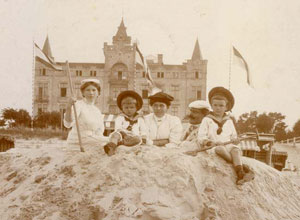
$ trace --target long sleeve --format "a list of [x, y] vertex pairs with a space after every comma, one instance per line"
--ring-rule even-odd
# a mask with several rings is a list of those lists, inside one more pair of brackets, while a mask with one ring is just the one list
[[209, 139], [209, 119], [207, 118], [203, 118], [203, 119], [199, 127], [198, 132], [197, 140], [199, 144], [202, 144], [204, 141]]
[[[70, 128], [74, 126], [75, 124], [74, 106], [72, 106], [71, 109], [71, 115], [72, 121], [70, 122], [66, 121], [65, 118], [66, 113], [64, 114], [64, 118], [63, 122], [65, 127], [68, 128]], [[77, 116], [79, 116], [81, 111], [81, 105], [79, 101], [78, 101], [75, 103]]]
[[171, 126], [170, 129], [169, 142], [171, 143], [180, 144], [180, 137], [181, 139], [183, 129], [182, 126], [181, 122], [179, 118], [174, 116], [175, 117], [171, 117], [171, 123], [170, 121]]
[[140, 135], [143, 136], [147, 136], [148, 139], [149, 134], [148, 127], [146, 125], [145, 121], [143, 117], [140, 117], [139, 120], [139, 125]]
[[230, 127], [232, 132], [231, 137], [231, 139], [236, 139], [237, 137], [237, 132], [235, 128], [234, 124], [232, 120], [230, 120]]
[[123, 129], [122, 124], [124, 120], [124, 117], [119, 115], [119, 116], [116, 117], [115, 122], [115, 131], [117, 131], [119, 129]]

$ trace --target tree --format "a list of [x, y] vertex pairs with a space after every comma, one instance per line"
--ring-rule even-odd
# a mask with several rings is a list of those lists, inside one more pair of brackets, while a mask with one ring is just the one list
[[43, 112], [39, 114], [35, 117], [33, 126], [35, 127], [42, 128], [50, 128], [48, 127], [55, 128], [60, 128], [61, 124], [61, 116], [60, 112], [55, 112], [55, 111], [53, 112]]
[[265, 113], [264, 113], [260, 115], [259, 115], [256, 120], [256, 127], [258, 131], [258, 132], [263, 133], [271, 133], [272, 130], [274, 125], [274, 121], [273, 118], [272, 118]]
[[245, 113], [240, 116], [237, 123], [237, 127], [238, 133], [253, 132], [257, 131], [261, 133], [271, 133], [275, 134], [275, 138], [277, 141], [281, 140], [286, 139], [287, 135], [286, 130], [287, 126], [283, 120], [285, 119], [285, 116], [280, 113], [274, 112], [267, 113], [257, 114], [257, 111], [252, 111], [249, 113]]
[[300, 118], [295, 124], [293, 127], [293, 130], [294, 136], [298, 137], [299, 135], [300, 137]]
[[0, 127], [4, 127], [6, 125], [6, 121], [4, 119], [0, 119]]
[[257, 112], [258, 111], [252, 111], [249, 113], [245, 113], [240, 116], [236, 124], [237, 130], [238, 133], [241, 134], [247, 132], [255, 132], [256, 128]]
[[16, 110], [12, 108], [7, 108], [2, 111], [2, 117], [5, 122], [8, 122], [9, 126], [12, 127], [16, 127], [21, 126], [26, 127], [30, 127], [31, 123], [31, 117], [27, 111], [23, 109]]

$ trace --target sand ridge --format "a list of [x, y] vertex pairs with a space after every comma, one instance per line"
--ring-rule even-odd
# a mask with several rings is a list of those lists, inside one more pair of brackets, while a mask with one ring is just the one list
[[130, 148], [120, 147], [115, 156], [107, 157], [101, 148], [90, 148], [82, 154], [78, 149], [69, 149], [64, 142], [54, 140], [49, 142], [21, 141], [16, 148], [0, 154], [0, 197], [2, 202], [0, 205], [1, 219], [50, 219], [61, 220], [65, 219], [96, 220], [131, 220], [135, 219], [152, 220], [206, 220], [211, 219], [234, 220], [247, 219], [251, 220], [264, 219], [272, 220], [285, 219], [295, 220], [300, 219], [300, 186], [290, 180], [288, 176], [258, 161], [248, 158], [243, 158], [244, 162], [254, 169], [256, 176], [255, 180], [237, 188], [235, 181], [236, 177], [231, 165], [218, 157], [213, 153], [200, 153], [194, 157], [183, 154], [184, 149], [174, 148], [161, 148], [150, 146], [141, 146]]

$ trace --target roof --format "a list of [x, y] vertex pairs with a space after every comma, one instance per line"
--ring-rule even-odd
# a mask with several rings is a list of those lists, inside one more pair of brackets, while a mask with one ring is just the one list
[[34, 44], [34, 51], [35, 57], [44, 63], [48, 65], [54, 69], [57, 70], [62, 70], [61, 66], [56, 63], [45, 54], [37, 45], [38, 44]]
[[[275, 135], [273, 134], [260, 133], [258, 134], [259, 138], [258, 136], [258, 141], [265, 141], [270, 142], [275, 140]], [[250, 137], [251, 136], [256, 138], [256, 133], [254, 132], [247, 132], [242, 135], [245, 136], [245, 135]]]
[[51, 60], [52, 62], [53, 60], [53, 58], [51, 49], [49, 41], [48, 34], [44, 43], [44, 45], [42, 50], [44, 54], [48, 56]]
[[[68, 66], [72, 67], [81, 66], [85, 67], [96, 66], [96, 68], [104, 69], [105, 65], [104, 63], [80, 63], [82, 62], [78, 63], [73, 62], [68, 64], [70, 65]], [[57, 64], [62, 65], [62, 66], [65, 65], [65, 62], [57, 62]]]
[[279, 155], [286, 156], [287, 158], [288, 154], [287, 152], [279, 151], [274, 151], [273, 150], [272, 155]]
[[178, 65], [166, 64], [160, 65], [162, 64], [148, 64], [148, 65], [152, 71], [155, 70], [160, 70], [175, 71], [184, 71], [186, 70], [186, 66], [184, 65]]
[[197, 38], [195, 45], [192, 57], [192, 60], [203, 60], [202, 55], [201, 53], [199, 43]]

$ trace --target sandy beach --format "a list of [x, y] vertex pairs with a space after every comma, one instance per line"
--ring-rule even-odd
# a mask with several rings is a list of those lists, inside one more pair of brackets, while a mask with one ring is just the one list
[[77, 149], [69, 149], [64, 141], [56, 140], [41, 141], [37, 140], [16, 140], [16, 148], [0, 153], [0, 194], [1, 202], [0, 207], [1, 219], [6, 220], [16, 219], [21, 220], [37, 219], [60, 220], [101, 220], [131, 220], [135, 219], [150, 220], [206, 220], [210, 219], [235, 220], [277, 220], [281, 219], [290, 220], [300, 219], [300, 185], [286, 173], [282, 173], [265, 164], [250, 158], [243, 158], [244, 163], [248, 164], [254, 171], [256, 175], [254, 180], [241, 186], [235, 184], [236, 177], [232, 166], [212, 153], [200, 153], [195, 157], [183, 154], [184, 149], [174, 148], [162, 148], [146, 146], [139, 146], [131, 148], [120, 147], [115, 155], [111, 157], [106, 156], [102, 148], [88, 148], [83, 154]]

